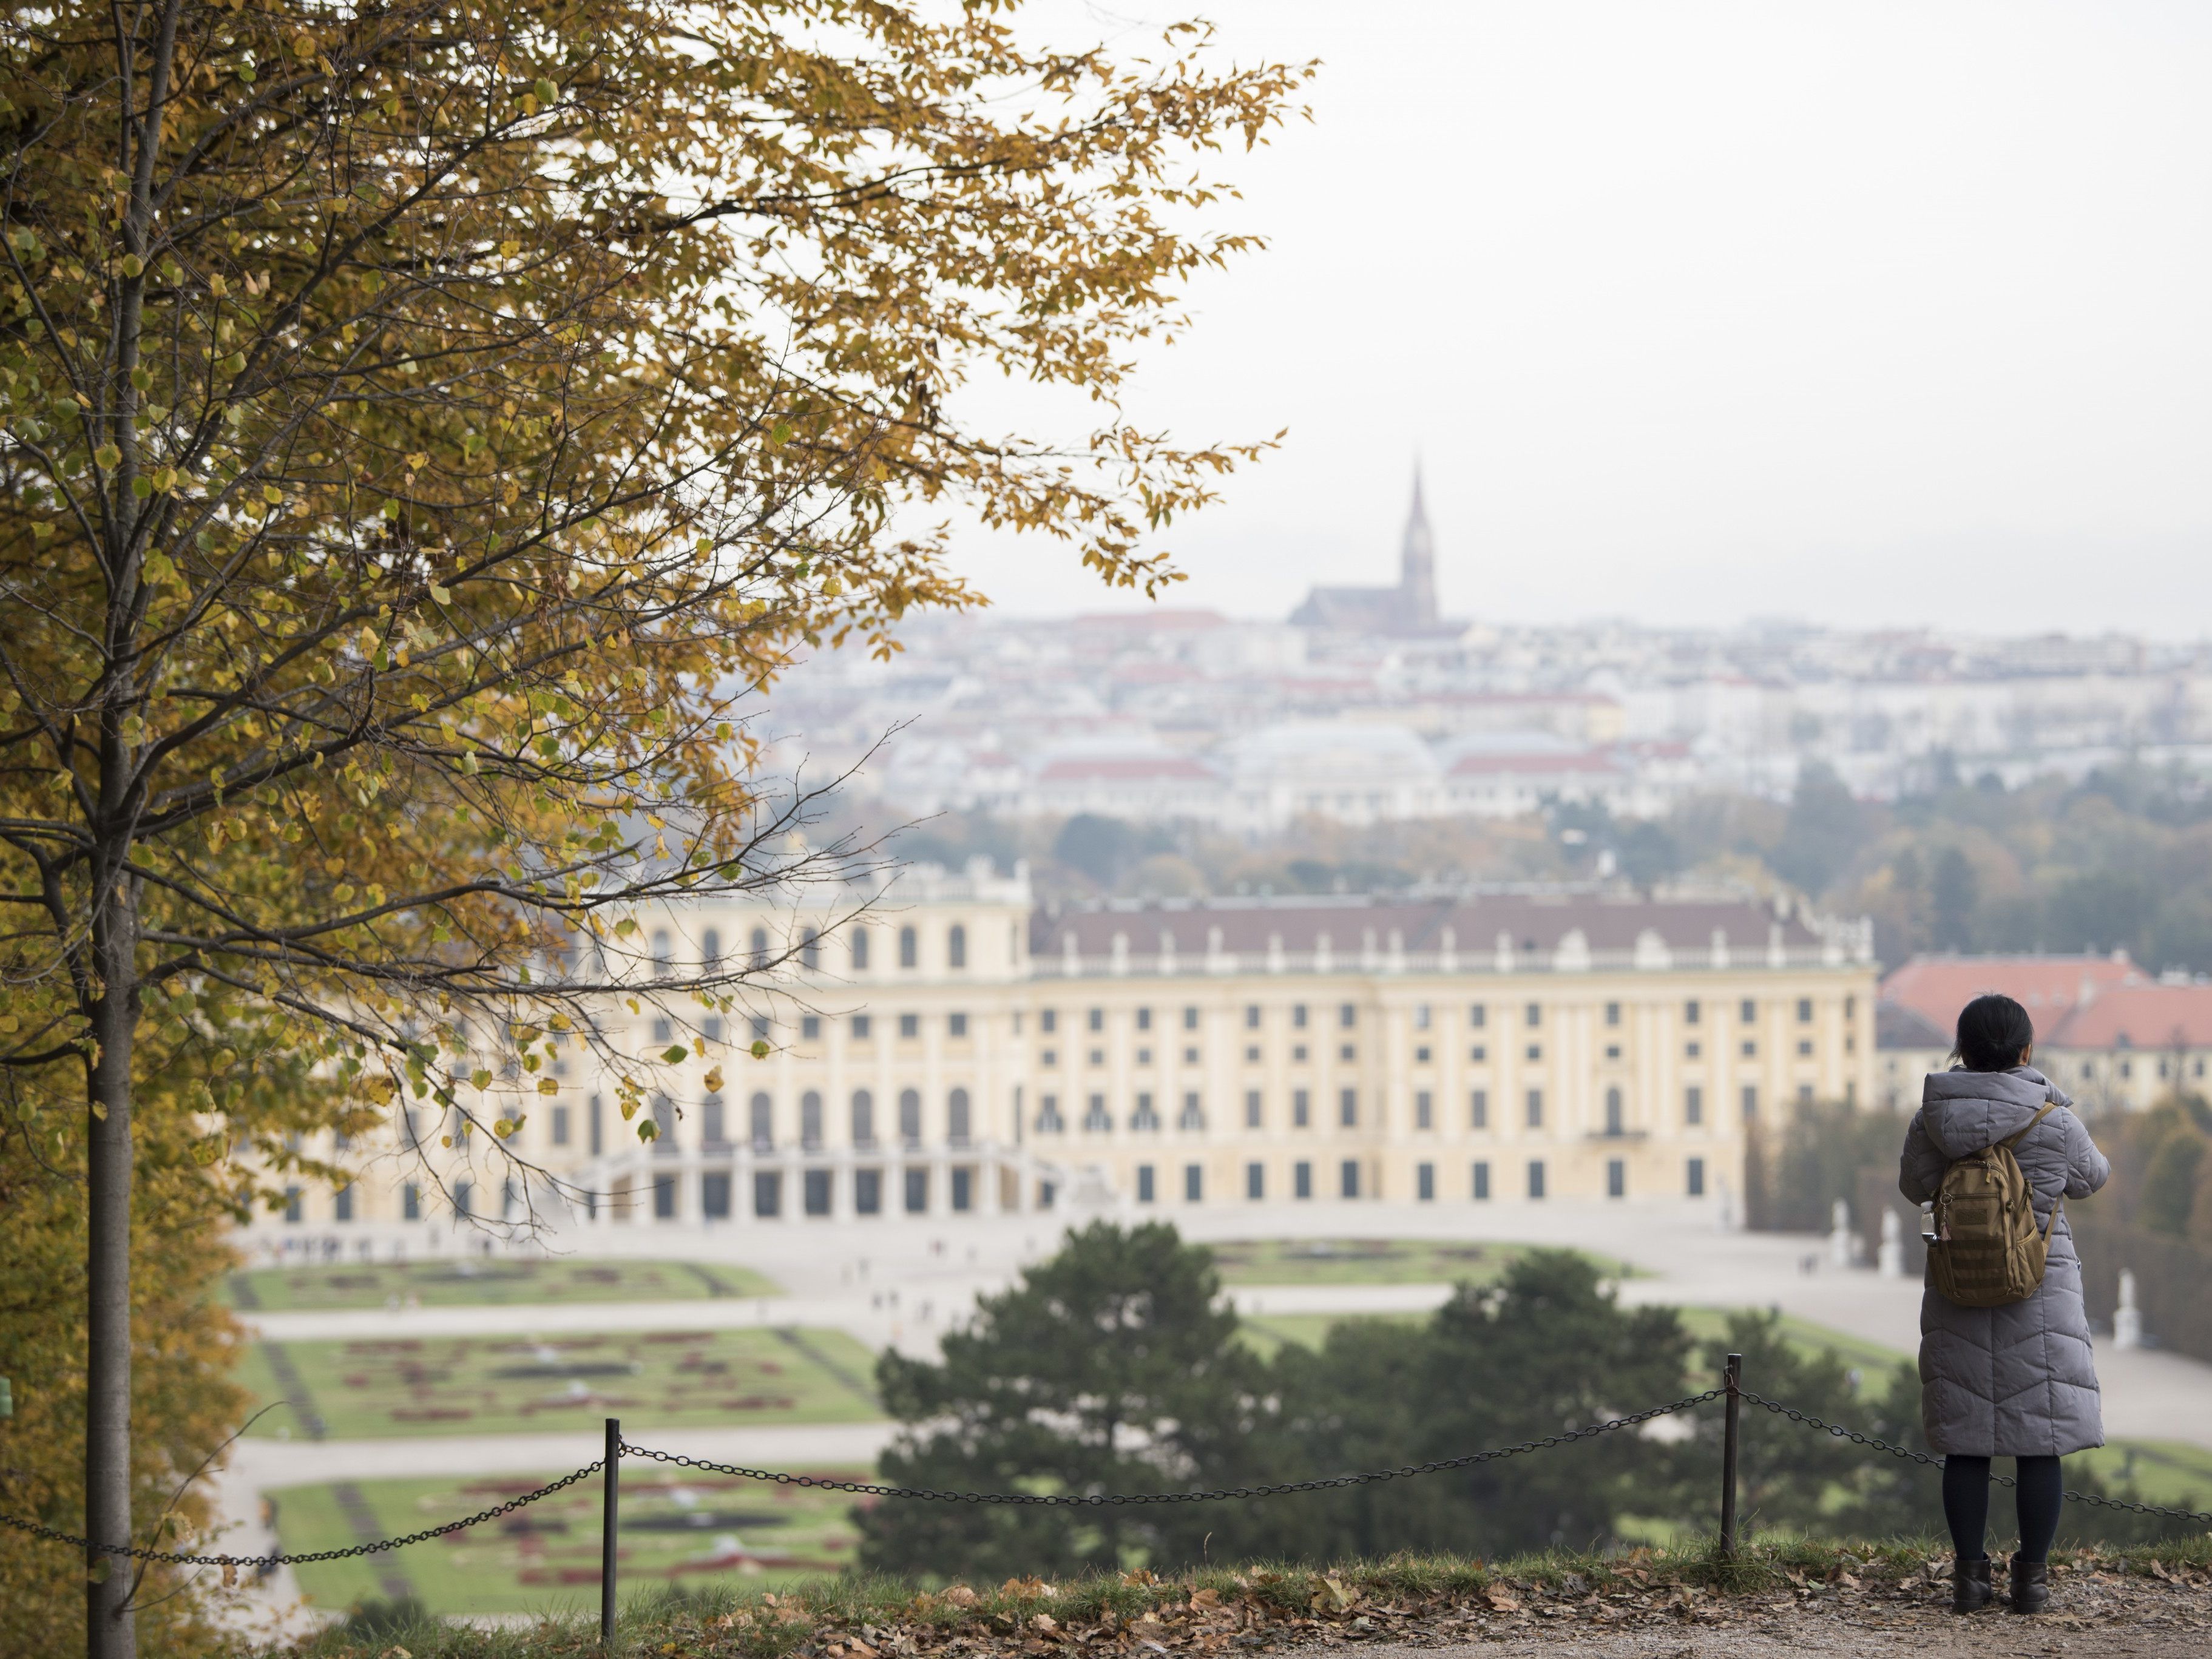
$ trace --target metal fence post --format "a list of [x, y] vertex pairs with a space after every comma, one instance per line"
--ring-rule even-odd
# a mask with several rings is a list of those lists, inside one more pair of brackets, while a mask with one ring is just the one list
[[1720, 1520], [1720, 1555], [1724, 1561], [1735, 1559], [1737, 1539], [1737, 1480], [1740, 1422], [1741, 1353], [1727, 1354], [1724, 1370], [1725, 1412]]
[[602, 1651], [612, 1652], [616, 1620], [618, 1533], [618, 1476], [622, 1444], [618, 1419], [605, 1419], [600, 1632]]

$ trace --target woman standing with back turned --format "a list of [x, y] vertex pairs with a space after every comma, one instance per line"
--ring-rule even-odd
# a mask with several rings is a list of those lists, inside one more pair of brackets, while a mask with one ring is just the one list
[[2103, 1444], [2100, 1400], [2078, 1261], [2059, 1200], [2088, 1197], [2106, 1183], [2110, 1168], [2062, 1091], [2030, 1065], [2034, 1032], [2026, 1010], [2008, 996], [1977, 997], [1959, 1016], [1953, 1068], [1927, 1077], [1923, 1105], [1911, 1121], [1901, 1160], [1899, 1189], [1916, 1204], [1936, 1199], [1950, 1164], [2008, 1139], [2049, 1239], [2042, 1283], [2023, 1299], [1990, 1307], [1958, 1304], [1929, 1283], [1923, 1294], [1919, 1361], [1924, 1431], [1930, 1449], [1944, 1455], [1942, 1489], [1946, 1520], [1955, 1547], [1954, 1611], [1970, 1613], [1992, 1600], [1991, 1566], [1984, 1547], [1992, 1457], [2016, 1458], [2020, 1549], [2011, 1563], [2011, 1603], [2015, 1613], [2039, 1613], [2048, 1602], [2048, 1553], [2060, 1519], [2062, 1455]]

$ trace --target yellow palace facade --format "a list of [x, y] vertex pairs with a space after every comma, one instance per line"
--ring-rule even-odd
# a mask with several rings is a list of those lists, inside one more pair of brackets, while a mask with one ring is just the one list
[[[595, 1060], [571, 1049], [515, 1142], [522, 1157], [594, 1195], [562, 1219], [587, 1225], [760, 1224], [1106, 1207], [1130, 1213], [1336, 1201], [1432, 1206], [1686, 1198], [1713, 1205], [1722, 1223], [1741, 1190], [1747, 1124], [1779, 1125], [1800, 1102], [1874, 1098], [1875, 979], [1868, 927], [1741, 898], [1646, 898], [1607, 891], [1528, 889], [1419, 897], [1239, 898], [1054, 909], [1035, 904], [1024, 871], [1002, 875], [980, 861], [963, 871], [910, 868], [858, 921], [831, 929], [831, 909], [706, 908], [672, 915], [649, 935], [652, 962], [784, 958], [747, 1015], [726, 1021], [609, 1005], [599, 1033], [617, 1052], [649, 1054], [696, 1039], [703, 1054], [665, 1073], [647, 1106], [660, 1135], [641, 1144]], [[446, 1223], [453, 1202], [480, 1216], [519, 1215], [526, 1198], [479, 1146], [444, 1150], [417, 1109], [412, 1147], [332, 1151], [360, 1172], [347, 1191], [301, 1191], [254, 1232], [319, 1236], [325, 1252], [395, 1224]]]

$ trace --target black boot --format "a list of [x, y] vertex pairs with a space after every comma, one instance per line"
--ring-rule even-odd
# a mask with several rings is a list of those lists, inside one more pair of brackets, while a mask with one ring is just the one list
[[2032, 1614], [2042, 1612], [2047, 1606], [2050, 1599], [2048, 1560], [2029, 1560], [2016, 1553], [2010, 1564], [2012, 1609], [2017, 1613]]
[[1993, 1597], [1990, 1559], [1985, 1555], [1977, 1559], [1955, 1559], [1954, 1572], [1954, 1589], [1953, 1611], [1961, 1614], [1973, 1613], [1990, 1604]]

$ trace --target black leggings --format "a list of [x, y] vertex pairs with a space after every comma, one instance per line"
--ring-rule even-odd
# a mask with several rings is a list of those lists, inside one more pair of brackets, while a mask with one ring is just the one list
[[[1943, 1464], [1942, 1498], [1946, 1519], [1958, 1557], [1970, 1560], [1983, 1559], [1990, 1503], [1990, 1458], [1948, 1455]], [[2059, 1456], [2022, 1456], [2016, 1460], [2018, 1522], [2021, 1539], [2020, 1554], [2030, 1561], [2046, 1560], [2059, 1523], [2063, 1490]]]

